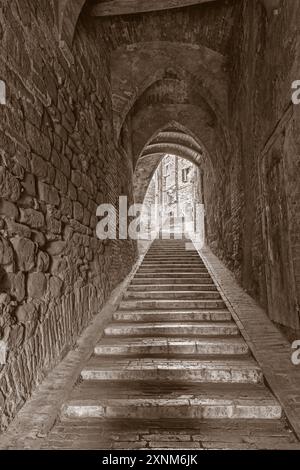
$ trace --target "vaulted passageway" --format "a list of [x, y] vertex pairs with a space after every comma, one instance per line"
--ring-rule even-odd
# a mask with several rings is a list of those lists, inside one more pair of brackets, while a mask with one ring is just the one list
[[277, 0], [248, 1], [244, 0], [176, 1], [62, 0], [32, 2], [25, 0], [3, 0], [0, 9], [0, 77], [1, 83], [0, 118], [0, 425], [4, 432], [41, 382], [74, 348], [85, 329], [106, 305], [112, 293], [129, 274], [139, 258], [138, 243], [131, 239], [100, 240], [96, 235], [98, 205], [109, 204], [118, 207], [120, 196], [126, 196], [129, 204], [142, 203], [155, 170], [165, 154], [183, 157], [196, 165], [203, 180], [207, 247], [230, 271], [239, 285], [265, 310], [269, 327], [286, 335], [280, 343], [286, 354], [290, 341], [298, 338], [300, 331], [300, 176], [299, 153], [300, 107], [291, 101], [293, 82], [298, 79], [300, 42], [300, 1]]

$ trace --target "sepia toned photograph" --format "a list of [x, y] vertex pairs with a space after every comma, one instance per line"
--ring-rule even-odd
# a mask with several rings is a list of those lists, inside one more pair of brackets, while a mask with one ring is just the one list
[[87, 466], [138, 468], [143, 465], [197, 467], [213, 456], [242, 453], [242, 463], [249, 451], [300, 451], [300, 0], [0, 0], [0, 464], [42, 455], [48, 464], [59, 450]]

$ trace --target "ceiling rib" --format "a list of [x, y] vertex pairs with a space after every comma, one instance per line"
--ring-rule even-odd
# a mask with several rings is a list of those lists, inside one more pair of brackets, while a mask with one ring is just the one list
[[158, 0], [106, 0], [94, 5], [91, 9], [91, 16], [109, 16], [129, 14], [134, 14], [155, 11], [160, 11], [164, 10], [177, 8], [206, 3], [214, 2], [217, 0], [160, 0], [158, 3]]

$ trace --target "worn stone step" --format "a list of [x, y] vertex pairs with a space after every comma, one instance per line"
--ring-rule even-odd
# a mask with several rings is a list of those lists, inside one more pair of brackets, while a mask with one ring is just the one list
[[184, 309], [225, 309], [226, 307], [225, 303], [221, 300], [212, 300], [206, 299], [208, 300], [125, 300], [121, 301], [120, 306], [120, 310], [129, 310], [140, 309], [144, 310], [155, 309], [177, 309], [175, 308]]
[[178, 292], [185, 291], [193, 292], [210, 291], [217, 291], [217, 287], [213, 284], [177, 284], [171, 283], [167, 284], [160, 284], [162, 283], [154, 285], [152, 284], [145, 284], [135, 285], [131, 284], [128, 288], [128, 292], [141, 292], [164, 291], [169, 291], [167, 292], [174, 291]]
[[189, 272], [160, 272], [156, 273], [142, 272], [137, 271], [135, 275], [133, 280], [135, 281], [137, 279], [142, 278], [146, 278], [150, 280], [154, 280], [157, 278], [161, 279], [162, 278], [168, 279], [169, 281], [173, 282], [173, 280], [178, 280], [178, 282], [182, 282], [179, 280], [186, 279], [194, 279], [196, 282], [196, 279], [201, 279], [200, 283], [204, 279], [206, 279], [212, 282], [212, 279], [208, 272], [193, 273]]
[[208, 395], [204, 393], [193, 396], [182, 396], [180, 395], [176, 398], [166, 396], [162, 397], [153, 396], [153, 397], [118, 398], [84, 399], [70, 401], [63, 406], [62, 411], [62, 418], [123, 418], [146, 419], [150, 420], [157, 419], [195, 419], [212, 420], [233, 419], [240, 420], [245, 419], [268, 420], [279, 420], [282, 416], [282, 408], [274, 398], [267, 393], [262, 392], [250, 394], [246, 397], [240, 396], [238, 392], [234, 394], [224, 394], [222, 397], [212, 392]]
[[199, 276], [210, 277], [208, 270], [203, 268], [197, 268], [196, 272], [192, 272], [186, 267], [182, 270], [172, 270], [161, 267], [165, 269], [163, 269], [156, 272], [154, 271], [148, 271], [143, 270], [141, 266], [136, 272], [135, 276], [142, 276], [146, 277], [150, 276], [155, 277], [164, 277], [173, 276], [174, 278], [181, 277], [195, 277]]
[[232, 317], [229, 310], [218, 310], [172, 310], [168, 311], [164, 310], [126, 311], [118, 311], [114, 313], [113, 318], [115, 321], [124, 322], [171, 322], [173, 321], [178, 322], [201, 321], [207, 322], [208, 321], [222, 322], [227, 321], [231, 321]]
[[110, 361], [105, 362], [102, 357], [99, 365], [99, 358], [95, 357], [90, 361], [87, 367], [82, 370], [81, 377], [83, 380], [104, 381], [108, 380], [129, 381], [152, 381], [154, 380], [183, 382], [188, 381], [204, 383], [262, 383], [263, 377], [261, 369], [249, 358], [242, 360], [231, 359], [227, 358], [222, 360], [192, 360], [158, 359], [154, 358], [148, 359], [126, 359]]
[[173, 257], [175, 258], [156, 259], [150, 258], [146, 259], [146, 257], [143, 261], [143, 266], [163, 266], [168, 265], [173, 266], [188, 265], [205, 266], [203, 262], [200, 258], [191, 259], [186, 257], [187, 258], [183, 258]]
[[131, 300], [140, 299], [150, 300], [151, 299], [178, 299], [180, 300], [185, 299], [189, 300], [198, 299], [220, 299], [221, 297], [218, 291], [215, 292], [211, 291], [157, 291], [135, 292], [127, 291], [122, 298]]
[[240, 333], [237, 326], [234, 322], [216, 323], [199, 323], [195, 322], [185, 323], [168, 323], [164, 322], [154, 323], [136, 323], [113, 323], [106, 327], [104, 331], [106, 336], [163, 336], [177, 336], [181, 337], [185, 335], [192, 336], [236, 336]]
[[187, 265], [169, 266], [168, 265], [162, 266], [161, 265], [155, 266], [147, 266], [141, 265], [138, 271], [140, 273], [157, 273], [164, 272], [175, 273], [173, 272], [179, 273], [183, 273], [187, 272], [192, 273], [206, 273], [208, 272], [206, 267], [196, 266]]
[[191, 253], [187, 252], [183, 253], [178, 252], [174, 253], [163, 253], [159, 252], [161, 253], [148, 253], [144, 256], [144, 260], [170, 260], [170, 259], [175, 261], [178, 260], [184, 260], [188, 259], [193, 260], [199, 260], [203, 262], [202, 258], [197, 254], [199, 253]]
[[246, 355], [250, 352], [246, 343], [242, 338], [218, 339], [205, 339], [179, 338], [174, 339], [166, 337], [160, 338], [151, 338], [121, 339], [117, 338], [111, 339], [104, 339], [94, 348], [94, 354], [98, 356], [125, 355], [149, 355], [153, 354], [172, 355], [194, 355], [198, 356], [205, 355], [209, 356], [218, 355], [230, 356], [235, 355]]
[[144, 277], [135, 276], [131, 282], [130, 286], [146, 285], [161, 285], [168, 284], [172, 283], [173, 286], [178, 285], [191, 284], [195, 285], [196, 284], [201, 285], [205, 284], [215, 286], [211, 277], [207, 274], [208, 275], [197, 277], [180, 277], [176, 278], [172, 277], [154, 277], [152, 276]]

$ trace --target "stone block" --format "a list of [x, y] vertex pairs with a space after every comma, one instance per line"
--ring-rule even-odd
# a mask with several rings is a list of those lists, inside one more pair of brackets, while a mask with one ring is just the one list
[[73, 201], [76, 201], [77, 199], [77, 191], [75, 187], [71, 182], [72, 181], [69, 181], [68, 186], [68, 194], [69, 198]]
[[34, 126], [28, 121], [26, 121], [25, 124], [26, 131], [27, 141], [33, 151], [37, 154], [44, 157], [46, 159], [50, 159], [51, 149], [51, 144], [49, 139], [44, 135]]
[[37, 257], [37, 259], [36, 268], [38, 272], [47, 272], [49, 268], [50, 262], [50, 258], [48, 254], [48, 253], [40, 251], [39, 250]]
[[46, 240], [45, 235], [41, 232], [33, 230], [32, 232], [32, 236], [31, 237], [35, 244], [36, 243], [40, 248], [45, 246], [46, 242]]
[[84, 213], [83, 208], [83, 207], [79, 202], [75, 201], [73, 204], [73, 215], [74, 219], [80, 222], [82, 222]]
[[26, 174], [24, 178], [24, 179], [21, 184], [22, 184], [22, 186], [28, 195], [35, 197], [36, 195], [36, 191], [35, 178], [33, 174], [27, 173]]
[[13, 220], [17, 220], [19, 216], [19, 212], [17, 206], [11, 202], [3, 200], [1, 200], [0, 203], [0, 217], [7, 217], [12, 219]]
[[18, 179], [9, 172], [2, 166], [0, 166], [0, 198], [14, 202], [15, 202], [19, 199], [21, 192], [20, 184], [18, 180]]
[[33, 228], [42, 228], [45, 224], [44, 216], [42, 212], [37, 211], [33, 209], [29, 208], [30, 209], [20, 209], [20, 219], [21, 223], [28, 225]]
[[56, 188], [54, 188], [51, 186], [47, 184], [42, 182], [38, 182], [39, 195], [41, 200], [44, 201], [49, 204], [55, 206], [59, 206], [60, 200], [59, 194]]
[[72, 183], [76, 188], [80, 188], [82, 183], [82, 176], [80, 172], [72, 170], [71, 179]]
[[15, 315], [19, 323], [25, 324], [28, 322], [32, 321], [36, 318], [37, 314], [36, 308], [34, 304], [32, 303], [26, 303], [24, 304], [19, 306], [16, 310]]
[[60, 207], [62, 214], [68, 216], [72, 217], [73, 213], [73, 207], [72, 202], [70, 199], [62, 197], [61, 199], [61, 203]]
[[56, 170], [55, 183], [56, 188], [65, 195], [67, 192], [68, 187], [68, 183], [67, 179], [63, 173], [59, 170]]
[[13, 251], [11, 246], [9, 242], [5, 238], [0, 235], [0, 265], [8, 265], [13, 262]]
[[49, 287], [50, 295], [54, 298], [60, 298], [60, 297], [62, 293], [63, 281], [59, 278], [55, 276], [51, 276], [50, 280], [49, 281]]
[[35, 273], [30, 273], [28, 276], [28, 285], [27, 283], [28, 295], [29, 297], [35, 299], [41, 299], [44, 295], [46, 291], [47, 287], [47, 279], [45, 274], [41, 272], [33, 272]]
[[18, 274], [12, 273], [7, 273], [4, 284], [4, 287], [8, 287], [10, 295], [16, 299], [19, 302], [23, 301], [25, 297], [25, 277], [23, 273], [21, 272], [16, 273]]
[[[58, 220], [52, 216], [51, 215], [47, 215], [46, 219], [47, 227], [47, 231], [51, 233], [59, 235], [61, 232], [62, 228], [62, 224], [60, 220]], [[47, 238], [49, 234], [47, 232]]]
[[63, 254], [66, 248], [66, 242], [64, 241], [54, 241], [48, 244], [47, 251], [50, 256], [55, 256]]
[[39, 179], [43, 180], [45, 179], [47, 175], [48, 167], [47, 163], [44, 159], [39, 156], [33, 153], [31, 161], [31, 166], [33, 174], [37, 176]]
[[30, 270], [34, 268], [35, 264], [36, 252], [36, 248], [33, 242], [29, 239], [20, 237], [16, 237], [11, 240], [11, 242], [14, 248], [17, 263], [20, 270], [25, 272]]
[[31, 234], [31, 229], [29, 228], [25, 225], [15, 222], [11, 220], [7, 220], [6, 222], [7, 226], [7, 229], [10, 236], [16, 236], [16, 235], [21, 237], [30, 238]]

